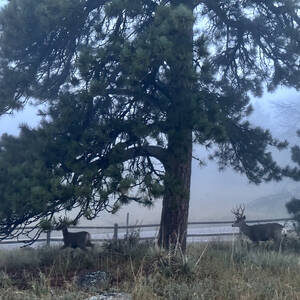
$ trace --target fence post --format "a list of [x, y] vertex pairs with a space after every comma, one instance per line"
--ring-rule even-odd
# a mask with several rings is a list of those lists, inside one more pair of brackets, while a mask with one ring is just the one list
[[114, 226], [114, 230], [113, 239], [116, 240], [118, 239], [118, 223], [115, 223]]
[[128, 239], [129, 235], [129, 227], [128, 229], [129, 223], [129, 213], [127, 213], [126, 220], [126, 239]]
[[46, 245], [49, 246], [50, 246], [51, 234], [51, 230], [48, 230], [46, 233], [47, 237], [46, 235]]

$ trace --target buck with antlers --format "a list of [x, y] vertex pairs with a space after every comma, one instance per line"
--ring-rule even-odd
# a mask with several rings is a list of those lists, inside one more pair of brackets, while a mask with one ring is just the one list
[[236, 220], [232, 225], [232, 227], [239, 227], [242, 233], [246, 235], [251, 241], [255, 242], [272, 240], [275, 242], [281, 242], [282, 238], [282, 231], [284, 226], [278, 223], [274, 223], [258, 224], [250, 226], [246, 224], [246, 217], [244, 214], [245, 206], [240, 206], [237, 208], [232, 210], [232, 212], [235, 216]]

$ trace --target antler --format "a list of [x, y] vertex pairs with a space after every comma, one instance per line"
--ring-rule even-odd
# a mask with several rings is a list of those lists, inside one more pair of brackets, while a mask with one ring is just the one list
[[237, 206], [234, 210], [233, 208], [231, 211], [235, 216], [237, 218], [242, 218], [244, 216], [245, 206], [246, 205], [241, 205]]

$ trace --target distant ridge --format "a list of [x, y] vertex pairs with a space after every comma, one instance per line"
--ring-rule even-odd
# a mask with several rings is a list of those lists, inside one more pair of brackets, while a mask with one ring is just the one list
[[300, 188], [296, 188], [290, 191], [283, 191], [279, 193], [258, 198], [252, 201], [245, 205], [246, 207], [245, 211], [248, 219], [267, 218], [273, 218], [288, 217], [290, 216], [287, 211], [285, 205], [289, 201], [294, 197], [300, 198]]
[[289, 201], [294, 197], [300, 199], [300, 185], [298, 189], [294, 187], [289, 189], [288, 188], [277, 193], [271, 194], [261, 197], [252, 200], [247, 203], [240, 202], [236, 203], [228, 204], [226, 209], [223, 207], [219, 208], [217, 207], [211, 208], [208, 212], [207, 210], [206, 216], [198, 218], [194, 218], [195, 221], [201, 220], [205, 221], [218, 220], [231, 220], [235, 219], [233, 215], [230, 210], [238, 205], [245, 205], [245, 214], [248, 220], [262, 219], [283, 218], [291, 217], [287, 212], [285, 204]]

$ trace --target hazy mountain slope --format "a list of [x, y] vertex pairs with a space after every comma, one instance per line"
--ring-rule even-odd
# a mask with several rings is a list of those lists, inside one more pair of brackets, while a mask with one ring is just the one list
[[300, 188], [296, 188], [291, 191], [283, 191], [280, 193], [270, 195], [256, 199], [250, 202], [246, 206], [245, 212], [248, 219], [267, 218], [273, 218], [288, 217], [289, 215], [287, 211], [285, 206], [286, 202], [290, 201], [292, 197], [300, 198]]

